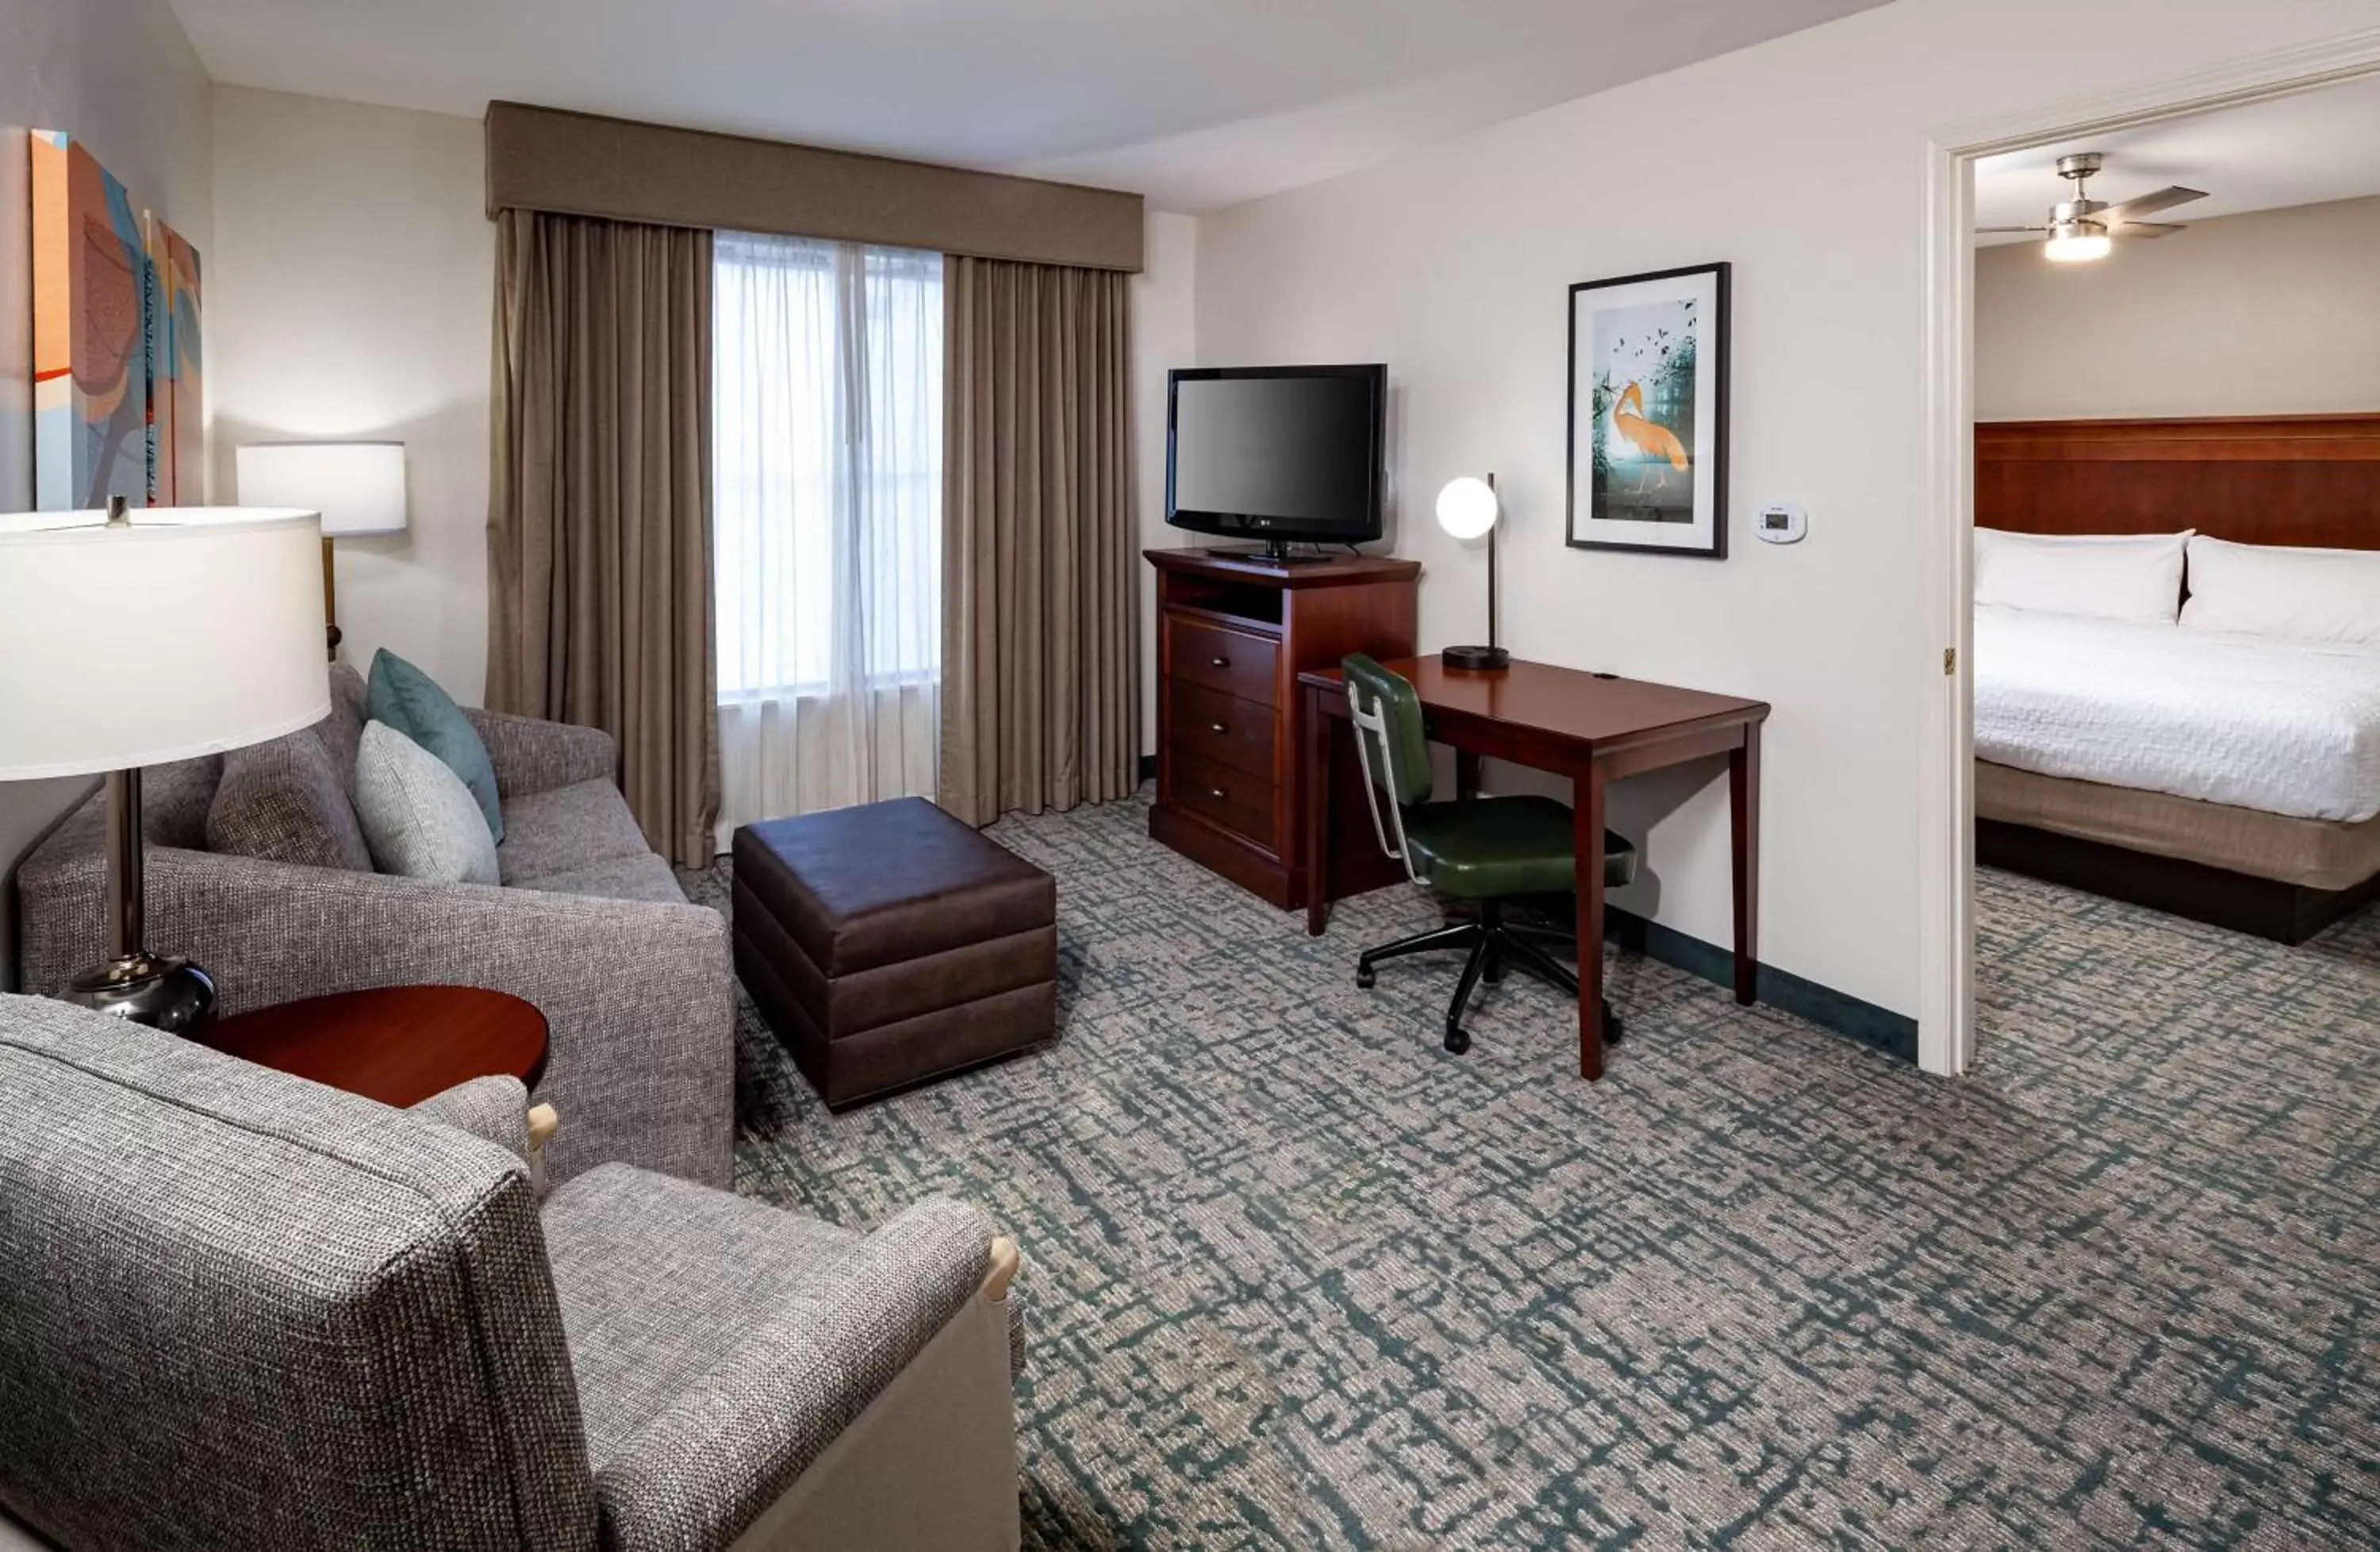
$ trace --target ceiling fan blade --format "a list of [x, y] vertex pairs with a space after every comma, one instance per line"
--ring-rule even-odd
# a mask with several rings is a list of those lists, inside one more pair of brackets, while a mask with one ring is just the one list
[[2111, 235], [2124, 238], [2160, 238], [2186, 229], [2186, 224], [2125, 223]]
[[2114, 204], [2096, 213], [2093, 218], [2110, 227], [2137, 221], [2142, 218], [2183, 203], [2207, 197], [2204, 192], [2178, 186], [2173, 186]]
[[2049, 230], [2047, 226], [2029, 225], [1998, 225], [1995, 226], [1980, 226], [1973, 229], [1977, 235], [2003, 234], [2040, 234]]

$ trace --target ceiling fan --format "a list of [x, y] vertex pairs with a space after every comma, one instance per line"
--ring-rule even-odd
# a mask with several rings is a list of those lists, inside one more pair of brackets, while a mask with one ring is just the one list
[[2110, 205], [2086, 198], [2085, 180], [2098, 173], [2105, 160], [2101, 152], [2081, 152], [2058, 157], [2055, 167], [2058, 175], [2074, 184], [2074, 198], [2052, 206], [2048, 225], [1979, 227], [1978, 234], [2046, 233], [2046, 257], [2058, 262], [2088, 261], [2107, 257], [2114, 237], [2161, 237], [2184, 229], [2183, 224], [2155, 223], [2142, 218], [2206, 196], [2204, 192], [2176, 185]]

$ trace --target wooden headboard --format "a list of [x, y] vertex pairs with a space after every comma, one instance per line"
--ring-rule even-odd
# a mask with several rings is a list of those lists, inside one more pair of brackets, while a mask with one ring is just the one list
[[2313, 416], [1978, 422], [1975, 426], [1974, 521], [1981, 527], [2045, 534], [2173, 532], [2191, 527], [2213, 537], [2249, 543], [2380, 549], [2380, 413]]

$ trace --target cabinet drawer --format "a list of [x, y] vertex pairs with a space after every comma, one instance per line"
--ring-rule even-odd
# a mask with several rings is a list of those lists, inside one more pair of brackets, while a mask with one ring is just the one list
[[1256, 777], [1187, 749], [1177, 742], [1169, 748], [1171, 798], [1180, 805], [1234, 831], [1268, 851], [1277, 849], [1274, 818], [1275, 790], [1269, 777]]
[[1273, 638], [1226, 628], [1193, 618], [1174, 614], [1167, 619], [1167, 665], [1174, 680], [1201, 685], [1269, 708], [1277, 704], [1275, 679], [1280, 644]]
[[1169, 740], [1181, 748], [1270, 782], [1275, 776], [1276, 717], [1275, 709], [1182, 681], [1171, 685]]

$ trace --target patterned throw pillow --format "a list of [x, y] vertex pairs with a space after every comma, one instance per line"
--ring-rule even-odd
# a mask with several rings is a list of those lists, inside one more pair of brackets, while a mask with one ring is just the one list
[[382, 872], [411, 878], [493, 885], [499, 881], [495, 844], [470, 791], [447, 765], [398, 731], [377, 720], [368, 722], [359, 741], [356, 783], [356, 807], [371, 854]]
[[345, 782], [321, 737], [310, 728], [228, 753], [206, 818], [204, 835], [209, 851], [306, 867], [371, 871], [371, 859]]
[[494, 842], [502, 842], [504, 831], [496, 777], [484, 744], [455, 701], [431, 679], [413, 664], [382, 649], [376, 651], [370, 668], [367, 706], [367, 719], [382, 722], [442, 760], [467, 785]]

